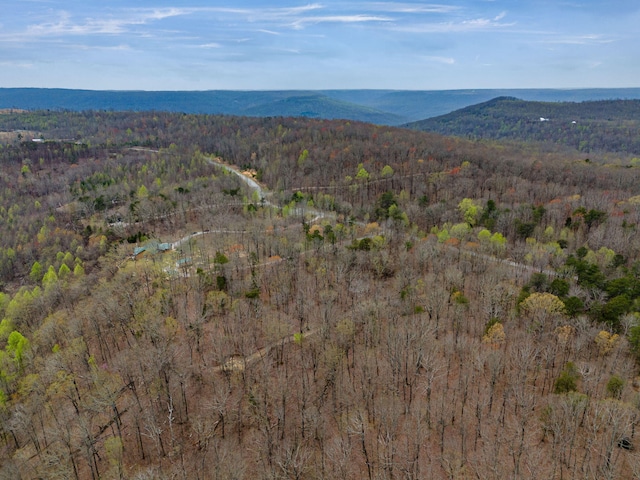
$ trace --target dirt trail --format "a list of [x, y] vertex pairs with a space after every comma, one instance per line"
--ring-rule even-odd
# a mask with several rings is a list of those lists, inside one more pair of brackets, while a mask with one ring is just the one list
[[300, 335], [300, 339], [307, 338], [319, 332], [319, 328], [318, 328], [302, 333], [298, 332], [283, 338], [271, 344], [261, 348], [252, 354], [246, 357], [238, 356], [234, 356], [229, 359], [223, 364], [212, 368], [212, 372], [225, 372], [242, 371], [256, 361], [265, 357], [269, 352], [273, 348], [284, 345], [296, 340], [297, 336]]

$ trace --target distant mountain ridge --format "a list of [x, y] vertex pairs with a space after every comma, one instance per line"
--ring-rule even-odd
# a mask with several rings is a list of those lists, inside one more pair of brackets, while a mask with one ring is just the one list
[[440, 116], [406, 124], [404, 126], [412, 129], [456, 136], [483, 139], [547, 142], [568, 146], [585, 152], [598, 151], [621, 152], [640, 155], [640, 100], [605, 100], [574, 102], [546, 102], [521, 100], [513, 97], [499, 97], [489, 101], [474, 105]]
[[112, 91], [28, 88], [0, 88], [0, 108], [10, 108], [34, 110], [100, 110], [161, 111], [269, 117], [274, 116], [297, 116], [330, 119], [346, 119], [384, 125], [399, 125], [441, 115], [498, 97], [509, 96], [527, 100], [555, 102], [564, 101], [576, 102], [590, 100], [640, 99], [640, 88], [614, 89], [507, 89], [424, 91], [394, 90], [326, 90], [240, 91], [221, 90], [199, 91]]

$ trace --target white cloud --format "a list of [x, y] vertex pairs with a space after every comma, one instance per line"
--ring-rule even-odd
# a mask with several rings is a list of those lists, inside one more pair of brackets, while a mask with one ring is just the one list
[[508, 12], [501, 12], [500, 14], [495, 17], [494, 16], [494, 21], [499, 21], [505, 17], [506, 17], [507, 13]]
[[432, 56], [422, 56], [421, 58], [429, 62], [440, 63], [450, 65], [455, 64], [455, 59], [451, 58], [452, 57]]
[[160, 9], [129, 11], [120, 17], [94, 18], [85, 18], [80, 21], [74, 20], [69, 12], [63, 11], [59, 13], [58, 21], [28, 25], [26, 33], [30, 36], [42, 37], [47, 36], [108, 34], [112, 35], [126, 33], [131, 26], [144, 25], [154, 21], [187, 14], [189, 10], [173, 8]]
[[478, 18], [464, 21], [457, 24], [452, 24], [454, 31], [461, 31], [476, 30], [489, 29], [502, 28], [512, 26], [516, 23], [499, 23], [506, 15], [506, 11], [497, 16], [492, 19], [484, 18]]
[[275, 48], [271, 49], [271, 50], [277, 53], [297, 54], [296, 55], [303, 53], [298, 49], [289, 48]]
[[292, 26], [297, 29], [300, 29], [309, 24], [330, 23], [354, 23], [377, 22], [389, 22], [393, 20], [388, 17], [360, 14], [355, 15], [341, 15], [319, 16], [310, 16], [297, 19], [292, 22]]
[[583, 45], [606, 44], [615, 42], [614, 38], [605, 37], [604, 35], [594, 34], [586, 34], [588, 35], [565, 36], [558, 36], [541, 40], [541, 43], [559, 45]]
[[451, 5], [433, 4], [415, 4], [407, 3], [385, 2], [373, 2], [368, 4], [364, 4], [365, 7], [371, 10], [395, 13], [451, 13], [459, 10], [460, 7]]
[[402, 25], [395, 25], [392, 30], [410, 33], [460, 33], [478, 31], [487, 31], [504, 30], [515, 25], [515, 22], [506, 23], [501, 21], [507, 16], [507, 12], [503, 12], [492, 18], [472, 18], [463, 20], [440, 22], [417, 22], [412, 24]]
[[280, 32], [264, 29], [258, 29], [257, 32], [264, 33], [271, 35], [278, 36], [282, 34]]
[[[293, 24], [297, 26], [311, 23], [330, 22], [369, 21], [374, 19], [366, 15], [340, 16], [304, 17], [311, 12], [323, 9], [321, 4], [309, 4], [300, 7], [266, 8], [188, 7], [146, 8], [127, 8], [105, 16], [77, 18], [68, 11], [57, 11], [57, 19], [53, 21], [45, 21], [28, 25], [22, 37], [37, 38], [68, 35], [114, 35], [132, 33], [133, 27], [145, 25], [175, 17], [198, 16], [202, 19], [210, 15], [238, 17], [235, 21], [242, 21], [243, 17], [245, 21], [252, 23], [258, 22], [276, 24], [289, 27]], [[269, 29], [261, 29], [266, 33], [278, 33]], [[222, 20], [217, 17], [210, 19], [214, 22]], [[135, 32], [140, 34], [144, 32]]]
[[125, 44], [111, 46], [97, 45], [74, 44], [67, 45], [67, 49], [68, 48], [80, 50], [87, 50], [108, 51], [128, 51], [132, 50], [130, 46]]
[[0, 67], [17, 68], [33, 68], [35, 64], [27, 62], [11, 61], [3, 61], [1, 62], [0, 63]]
[[488, 31], [505, 29], [516, 24], [498, 24], [486, 19], [476, 19], [461, 22], [423, 23], [400, 26], [394, 26], [393, 30], [402, 32], [411, 33], [461, 33], [477, 31]]

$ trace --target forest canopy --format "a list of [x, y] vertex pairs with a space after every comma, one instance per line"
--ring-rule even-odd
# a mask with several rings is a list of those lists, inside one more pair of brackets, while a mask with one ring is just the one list
[[640, 473], [640, 459], [633, 436], [639, 418], [640, 288], [639, 196], [640, 162], [617, 152], [557, 149], [547, 146], [472, 140], [357, 122], [284, 117], [260, 118], [156, 112], [38, 111], [0, 114], [0, 202], [0, 478], [576, 478], [636, 478]]

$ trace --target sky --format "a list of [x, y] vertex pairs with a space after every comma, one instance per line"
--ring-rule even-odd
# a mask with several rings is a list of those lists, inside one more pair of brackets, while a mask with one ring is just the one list
[[79, 88], [97, 90], [251, 90], [389, 89], [434, 90], [497, 88], [601, 88], [640, 87], [640, 0], [462, 0], [433, 3], [417, 1], [378, 1], [174, 0], [0, 0], [0, 87]]

